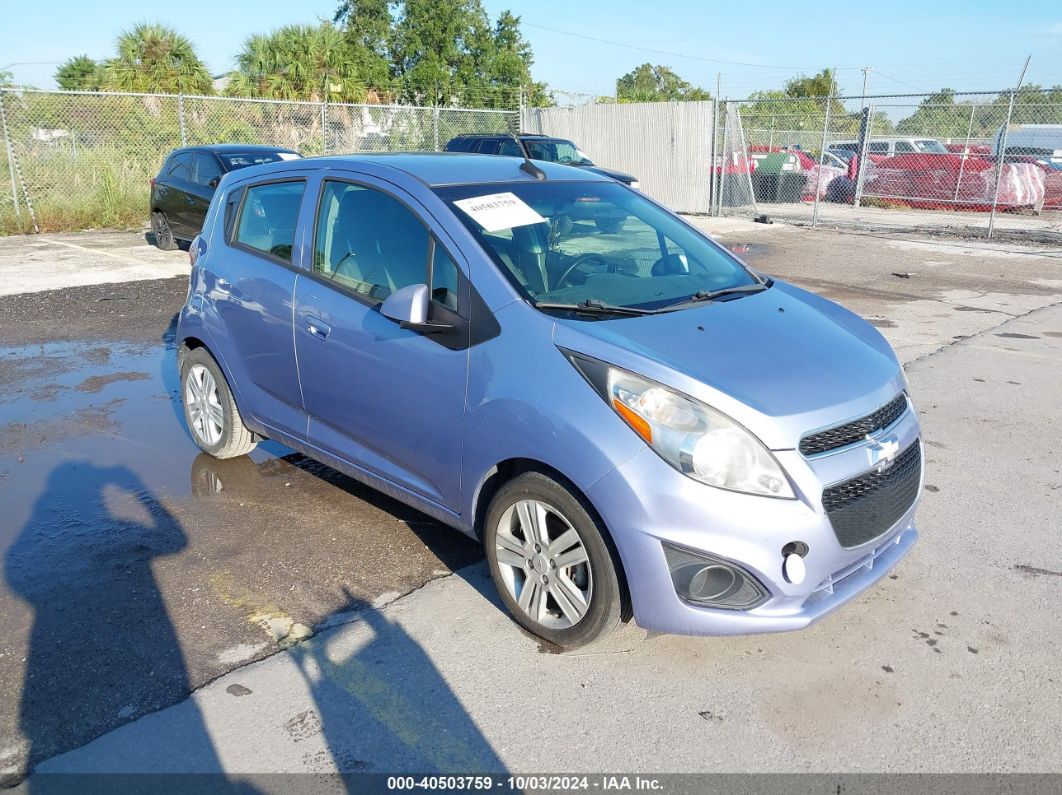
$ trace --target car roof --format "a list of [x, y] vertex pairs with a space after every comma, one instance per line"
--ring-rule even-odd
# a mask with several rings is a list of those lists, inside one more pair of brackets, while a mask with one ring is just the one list
[[[489, 138], [512, 138], [512, 134], [501, 132], [495, 133], [472, 133], [460, 134], [454, 137], [455, 139], [478, 138], [486, 139]], [[517, 137], [524, 139], [554, 139], [555, 137], [542, 134], [524, 133], [516, 133]]]
[[208, 150], [220, 154], [224, 154], [262, 152], [293, 152], [293, 150], [287, 148], [275, 146], [251, 144], [206, 144], [202, 145], [185, 147], [183, 151], [194, 150]]
[[[382, 153], [313, 157], [253, 166], [239, 170], [241, 182], [250, 177], [280, 174], [289, 171], [323, 168], [338, 171], [356, 171], [366, 167], [404, 174], [430, 187], [486, 183], [537, 181], [536, 177], [520, 169], [521, 158], [458, 152]], [[587, 170], [545, 161], [533, 161], [545, 174], [548, 181], [597, 181], [608, 182], [612, 179]]]

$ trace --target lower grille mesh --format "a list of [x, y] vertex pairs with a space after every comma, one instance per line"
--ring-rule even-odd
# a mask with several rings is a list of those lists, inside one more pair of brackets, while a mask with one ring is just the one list
[[840, 543], [845, 549], [859, 546], [885, 533], [905, 514], [918, 496], [921, 468], [920, 445], [918, 440], [896, 457], [892, 467], [880, 472], [870, 472], [823, 490], [822, 503]]

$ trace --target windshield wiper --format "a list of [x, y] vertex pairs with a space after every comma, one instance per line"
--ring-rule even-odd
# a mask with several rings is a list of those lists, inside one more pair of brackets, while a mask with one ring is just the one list
[[741, 285], [710, 291], [702, 290], [688, 298], [664, 307], [661, 311], [666, 311], [683, 308], [693, 304], [711, 301], [727, 295], [757, 293], [767, 289], [767, 284], [758, 282], [753, 284]]
[[661, 310], [644, 309], [608, 304], [596, 299], [589, 299], [580, 303], [535, 302], [534, 307], [543, 310], [565, 310], [584, 314], [601, 315], [613, 315], [636, 316], [654, 314]]

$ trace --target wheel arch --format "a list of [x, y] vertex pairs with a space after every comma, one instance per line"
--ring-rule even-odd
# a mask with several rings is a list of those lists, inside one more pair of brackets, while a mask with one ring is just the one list
[[620, 587], [621, 609], [621, 620], [626, 623], [634, 616], [624, 563], [610, 531], [596, 507], [584, 491], [562, 472], [549, 464], [532, 458], [516, 457], [497, 462], [482, 478], [475, 495], [473, 505], [473, 534], [482, 542], [484, 535], [484, 524], [487, 511], [494, 496], [502, 486], [527, 472], [536, 472], [554, 480], [572, 493], [583, 505], [601, 532], [614, 564]]

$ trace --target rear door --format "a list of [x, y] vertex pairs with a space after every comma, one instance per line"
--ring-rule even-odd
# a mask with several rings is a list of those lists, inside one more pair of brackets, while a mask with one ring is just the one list
[[[358, 181], [325, 180], [320, 191], [310, 274], [300, 275], [296, 289], [295, 346], [312, 444], [455, 512], [459, 506], [461, 446], [470, 326], [459, 321], [468, 316], [469, 286], [443, 232], [414, 198], [387, 182], [359, 176]], [[386, 297], [404, 286], [428, 283], [433, 297], [431, 319], [456, 323], [453, 332], [427, 335], [403, 328], [380, 313], [379, 306]]]
[[165, 215], [174, 234], [183, 239], [191, 239], [195, 233], [189, 234], [188, 213], [188, 191], [191, 185], [192, 170], [194, 162], [194, 154], [188, 150], [177, 152], [172, 156], [166, 173], [161, 175], [158, 206]]
[[[223, 256], [212, 250], [204, 273], [219, 327], [211, 334], [243, 401], [240, 407], [262, 425], [304, 440], [306, 427], [292, 336], [293, 301], [297, 269], [293, 266], [301, 260], [304, 248], [297, 236], [298, 218], [306, 187], [306, 176], [287, 173], [282, 178], [255, 182], [230, 190], [222, 216], [225, 229]], [[211, 264], [216, 262], [223, 263], [215, 269]]]
[[198, 234], [201, 230], [209, 205], [215, 191], [216, 183], [210, 184], [215, 180], [219, 180], [223, 172], [215, 153], [205, 150], [197, 150], [194, 156], [193, 170], [186, 201], [186, 221], [190, 230], [194, 229], [194, 234]]

